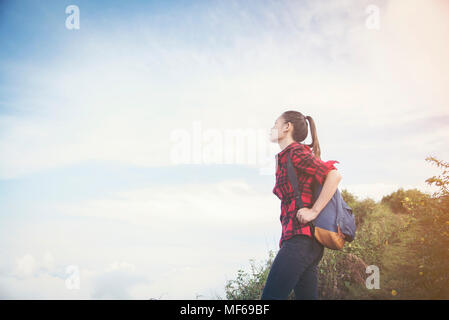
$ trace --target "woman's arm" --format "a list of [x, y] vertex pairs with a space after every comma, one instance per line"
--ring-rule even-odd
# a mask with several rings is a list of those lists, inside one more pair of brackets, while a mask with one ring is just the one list
[[338, 187], [338, 185], [342, 178], [341, 174], [336, 170], [330, 170], [326, 176], [322, 189], [318, 198], [315, 202], [312, 208], [303, 208], [297, 211], [297, 217], [300, 223], [307, 223], [315, 219], [331, 199], [336, 191]]
[[321, 191], [319, 196], [315, 203], [311, 209], [316, 213], [316, 217], [320, 213], [322, 209], [326, 206], [335, 193], [338, 187], [338, 185], [342, 178], [340, 174], [337, 170], [331, 170], [327, 175]]

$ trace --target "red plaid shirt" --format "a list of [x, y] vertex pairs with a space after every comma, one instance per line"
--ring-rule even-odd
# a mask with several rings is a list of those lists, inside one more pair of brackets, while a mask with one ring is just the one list
[[300, 196], [305, 207], [310, 208], [313, 206], [312, 199], [312, 185], [313, 179], [322, 185], [327, 174], [331, 170], [336, 170], [334, 163], [339, 163], [338, 161], [332, 160], [325, 162], [315, 157], [310, 147], [306, 145], [294, 141], [275, 156], [276, 158], [276, 183], [273, 189], [273, 193], [281, 200], [281, 212], [280, 219], [282, 226], [282, 234], [279, 243], [280, 248], [284, 241], [298, 234], [304, 234], [311, 237], [310, 226], [297, 222], [295, 206], [294, 192], [287, 175], [287, 158], [291, 149], [292, 162], [297, 171]]

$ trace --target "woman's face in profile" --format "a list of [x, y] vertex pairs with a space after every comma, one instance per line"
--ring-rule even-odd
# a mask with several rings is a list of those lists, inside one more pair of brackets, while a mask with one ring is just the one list
[[274, 125], [271, 129], [270, 136], [270, 141], [273, 142], [277, 142], [283, 138], [285, 138], [284, 137], [286, 133], [282, 128], [285, 126], [284, 120], [281, 116], [277, 118]]

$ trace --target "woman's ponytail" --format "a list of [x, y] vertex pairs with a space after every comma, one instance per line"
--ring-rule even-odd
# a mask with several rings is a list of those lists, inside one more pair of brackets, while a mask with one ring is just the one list
[[314, 120], [313, 119], [311, 116], [307, 116], [304, 118], [309, 121], [311, 134], [312, 139], [312, 143], [308, 146], [313, 150], [314, 155], [319, 159], [320, 159], [321, 153], [320, 147], [317, 135], [317, 132]]

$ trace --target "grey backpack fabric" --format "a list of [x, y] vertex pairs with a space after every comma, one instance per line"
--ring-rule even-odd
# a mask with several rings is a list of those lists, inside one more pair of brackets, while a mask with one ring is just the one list
[[[337, 189], [333, 196], [319, 214], [316, 219], [312, 221], [311, 226], [320, 228], [322, 230], [327, 230], [330, 232], [336, 233], [339, 227], [344, 236], [344, 241], [352, 242], [355, 237], [356, 228], [354, 216], [352, 210], [343, 199], [339, 190]], [[291, 151], [287, 160], [287, 172], [289, 179], [294, 191], [295, 201], [297, 210], [304, 207], [304, 205], [299, 194], [299, 189], [297, 173], [293, 165], [291, 158]], [[312, 185], [313, 195], [313, 203], [317, 200], [323, 187], [315, 180]]]

